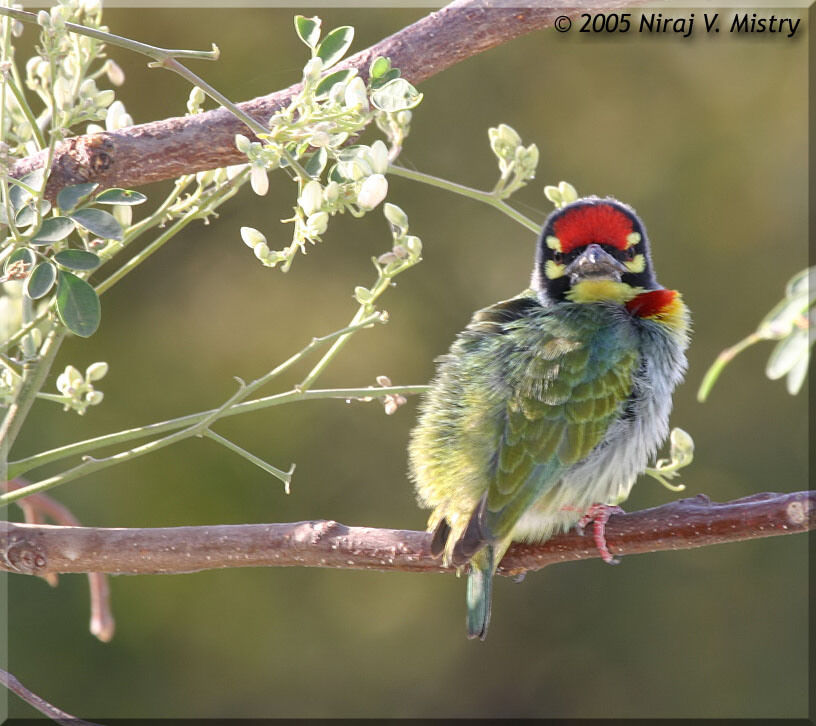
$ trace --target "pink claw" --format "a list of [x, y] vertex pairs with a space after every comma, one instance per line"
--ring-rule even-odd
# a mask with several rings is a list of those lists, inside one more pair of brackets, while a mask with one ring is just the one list
[[576, 525], [576, 529], [583, 535], [583, 529], [589, 522], [593, 522], [593, 536], [594, 542], [603, 561], [608, 564], [618, 564], [620, 560], [613, 557], [609, 551], [606, 541], [605, 534], [605, 527], [610, 515], [618, 513], [625, 513], [621, 507], [608, 505], [598, 503], [591, 506]]

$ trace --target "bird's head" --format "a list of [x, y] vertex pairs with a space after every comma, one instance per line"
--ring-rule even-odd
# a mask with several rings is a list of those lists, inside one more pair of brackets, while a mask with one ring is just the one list
[[532, 285], [543, 303], [566, 301], [579, 302], [614, 302], [625, 304], [644, 291], [660, 289], [652, 269], [648, 239], [643, 225], [631, 207], [611, 198], [586, 197], [571, 203], [553, 212], [546, 221], [538, 243]]

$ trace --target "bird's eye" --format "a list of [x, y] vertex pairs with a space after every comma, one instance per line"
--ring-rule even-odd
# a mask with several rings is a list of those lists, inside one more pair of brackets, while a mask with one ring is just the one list
[[559, 251], [554, 251], [552, 257], [554, 262], [560, 265], [563, 261], [563, 253]]
[[636, 250], [633, 246], [626, 249], [623, 254], [624, 261], [632, 261], [636, 254]]

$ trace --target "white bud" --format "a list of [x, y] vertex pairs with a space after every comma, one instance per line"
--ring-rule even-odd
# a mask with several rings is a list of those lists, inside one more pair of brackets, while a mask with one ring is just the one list
[[94, 96], [97, 92], [97, 87], [94, 79], [88, 78], [82, 82], [79, 88], [79, 92], [80, 96], [87, 97]]
[[391, 203], [386, 203], [383, 209], [384, 215], [391, 225], [398, 229], [398, 236], [404, 235], [408, 228], [408, 218], [404, 211], [396, 205]]
[[558, 187], [563, 203], [567, 204], [577, 200], [578, 198], [578, 194], [574, 186], [565, 181], [561, 181]]
[[328, 212], [321, 211], [309, 216], [306, 223], [308, 232], [310, 236], [318, 236], [325, 233], [328, 225], [329, 217]]
[[124, 104], [120, 101], [116, 99], [108, 108], [106, 115], [105, 123], [107, 131], [114, 131], [122, 127], [119, 124], [120, 119], [125, 113], [125, 109]]
[[101, 403], [104, 397], [103, 391], [92, 390], [85, 395], [85, 401], [90, 405], [97, 405]]
[[240, 231], [242, 239], [246, 245], [252, 248], [260, 244], [266, 244], [266, 238], [260, 231], [254, 228], [246, 226], [241, 226]]
[[238, 151], [245, 154], [250, 150], [251, 143], [247, 137], [241, 134], [235, 134], [235, 145]]
[[358, 107], [364, 111], [368, 111], [369, 107], [366, 88], [364, 83], [361, 78], [355, 77], [350, 81], [346, 87], [344, 95], [345, 105], [350, 108], [354, 108]]
[[108, 79], [114, 86], [121, 86], [125, 81], [125, 75], [123, 70], [115, 61], [108, 59], [105, 65], [105, 71]]
[[21, 36], [24, 30], [23, 22], [16, 20], [12, 20], [11, 32], [13, 37], [17, 38]]
[[268, 192], [269, 182], [266, 170], [263, 166], [253, 165], [251, 168], [250, 179], [250, 183], [253, 190], [258, 196], [263, 196]]
[[81, 383], [82, 383], [84, 379], [78, 369], [71, 365], [68, 365], [64, 372], [71, 386], [75, 387]]
[[109, 369], [108, 362], [100, 361], [94, 363], [87, 367], [86, 372], [86, 381], [98, 381], [105, 377]]
[[327, 203], [331, 203], [335, 202], [339, 198], [340, 188], [339, 184], [335, 181], [331, 181], [323, 190], [323, 196]]
[[254, 246], [254, 253], [256, 257], [260, 260], [266, 259], [269, 255], [270, 250], [268, 246], [264, 241]]
[[247, 164], [237, 164], [226, 167], [226, 175], [228, 180], [232, 180], [246, 169]]
[[86, 133], [89, 135], [97, 133], [101, 133], [105, 131], [103, 127], [97, 124], [89, 123], [86, 128]]
[[322, 59], [318, 57], [314, 57], [309, 60], [304, 67], [303, 72], [304, 79], [313, 81], [319, 78], [323, 68], [323, 64]]
[[370, 157], [372, 161], [372, 167], [375, 173], [381, 174], [385, 174], [388, 168], [388, 149], [386, 145], [383, 141], [378, 139], [371, 147]]
[[112, 212], [117, 221], [119, 222], [122, 227], [126, 228], [130, 226], [132, 222], [133, 210], [132, 205], [114, 205]]
[[321, 184], [315, 180], [311, 180], [304, 186], [298, 201], [305, 214], [309, 216], [320, 210], [323, 199], [323, 192]]
[[407, 249], [410, 255], [417, 259], [418, 259], [422, 251], [422, 247], [421, 240], [415, 236], [410, 235], [405, 238], [404, 243], [405, 248]]
[[48, 29], [51, 25], [51, 20], [50, 16], [48, 12], [44, 10], [40, 10], [37, 14], [37, 23], [42, 27]]
[[375, 174], [365, 179], [357, 196], [357, 202], [360, 207], [368, 210], [373, 209], [381, 202], [385, 199], [388, 191], [388, 183], [385, 177], [381, 174]]
[[101, 91], [96, 95], [94, 99], [94, 103], [99, 107], [104, 108], [110, 105], [114, 101], [115, 97], [115, 91], [108, 89]]

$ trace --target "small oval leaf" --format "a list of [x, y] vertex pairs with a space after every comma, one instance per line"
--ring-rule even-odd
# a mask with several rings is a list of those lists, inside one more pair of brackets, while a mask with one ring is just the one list
[[322, 59], [324, 70], [329, 68], [340, 60], [348, 49], [352, 42], [354, 35], [354, 29], [350, 26], [341, 26], [331, 31], [318, 46], [316, 52], [317, 56]]
[[59, 270], [58, 277], [56, 303], [57, 311], [61, 321], [70, 331], [81, 337], [88, 337], [94, 333], [98, 327], [101, 319], [101, 308], [98, 296], [92, 286], [84, 280], [67, 271]]
[[371, 78], [379, 78], [389, 71], [391, 68], [391, 62], [387, 57], [379, 56], [371, 63], [369, 74]]
[[64, 211], [69, 211], [73, 209], [83, 201], [87, 199], [99, 185], [95, 183], [85, 183], [81, 184], [65, 186], [57, 195], [57, 206]]
[[74, 220], [78, 224], [92, 233], [104, 239], [112, 239], [121, 241], [123, 236], [123, 230], [114, 216], [109, 213], [102, 210], [92, 209], [81, 209], [71, 214], [70, 218]]
[[43, 169], [41, 168], [22, 176], [19, 181], [11, 177], [7, 178], [10, 184], [9, 195], [9, 200], [15, 213], [32, 198], [31, 193], [20, 184], [25, 184], [30, 188], [36, 190], [41, 189], [43, 180]]
[[75, 229], [74, 221], [67, 217], [58, 216], [45, 219], [42, 223], [40, 229], [30, 242], [33, 245], [47, 245], [65, 238]]
[[32, 299], [38, 299], [46, 295], [51, 289], [55, 281], [57, 272], [55, 267], [51, 262], [45, 261], [37, 265], [27, 279], [24, 288], [27, 295]]
[[115, 205], [136, 205], [144, 203], [147, 199], [147, 196], [137, 191], [118, 188], [111, 188], [101, 193], [95, 199], [93, 203]]
[[304, 169], [310, 177], [317, 178], [322, 172], [326, 165], [328, 159], [328, 155], [325, 148], [321, 148], [314, 152], [311, 156], [304, 164]]
[[26, 247], [15, 250], [10, 256], [9, 256], [4, 265], [4, 274], [7, 274], [10, 267], [15, 263], [21, 261], [29, 266], [34, 264], [36, 260], [36, 255], [33, 250]]
[[344, 82], [354, 75], [356, 71], [349, 69], [334, 72], [321, 79], [315, 90], [316, 99], [328, 94], [331, 89], [335, 84]]
[[101, 261], [95, 253], [83, 250], [71, 249], [67, 249], [59, 252], [54, 255], [54, 261], [64, 267], [82, 271], [93, 270], [101, 264]]
[[307, 18], [301, 15], [296, 15], [294, 21], [296, 32], [302, 42], [311, 48], [316, 46], [320, 36], [320, 27], [321, 23], [319, 18]]
[[409, 82], [402, 78], [395, 78], [371, 93], [371, 102], [376, 108], [388, 112], [396, 112], [413, 108], [421, 102], [423, 94], [417, 91]]

